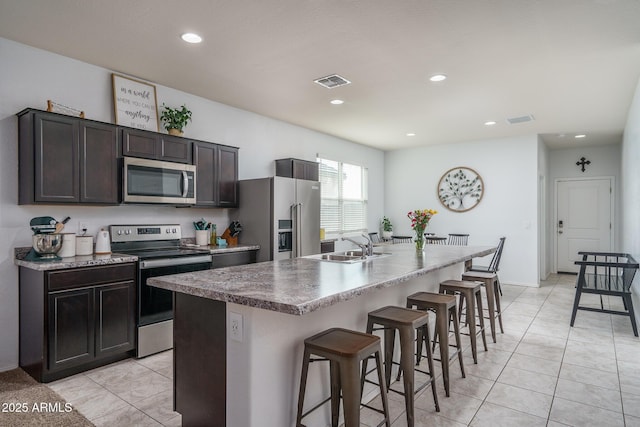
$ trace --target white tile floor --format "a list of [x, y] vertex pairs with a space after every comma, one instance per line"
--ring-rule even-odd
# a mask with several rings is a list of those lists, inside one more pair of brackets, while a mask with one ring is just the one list
[[[479, 349], [478, 364], [474, 365], [467, 345], [464, 362], [467, 378], [461, 378], [457, 362], [451, 365], [451, 397], [445, 397], [441, 379], [437, 383], [441, 411], [436, 414], [430, 387], [425, 388], [416, 398], [416, 426], [550, 426], [640, 426], [640, 340], [634, 337], [628, 317], [579, 311], [574, 328], [569, 326], [574, 291], [575, 276], [553, 275], [538, 288], [530, 288], [504, 285], [502, 299], [505, 334], [499, 334], [495, 344], [488, 335], [488, 353]], [[128, 360], [53, 383], [49, 385], [97, 426], [173, 426], [180, 425], [180, 415], [172, 411], [172, 353], [167, 352], [138, 360]], [[390, 393], [390, 407], [394, 427], [406, 427], [403, 397]], [[375, 426], [380, 418], [375, 412], [363, 409], [362, 426]], [[598, 296], [586, 295], [581, 302], [600, 306]], [[612, 307], [621, 307], [621, 301], [604, 299], [605, 304]], [[468, 344], [468, 338], [463, 337], [463, 344]]]
[[129, 359], [51, 383], [48, 385], [81, 413], [97, 426], [181, 426], [181, 415], [173, 411], [173, 387], [172, 350], [140, 359]]

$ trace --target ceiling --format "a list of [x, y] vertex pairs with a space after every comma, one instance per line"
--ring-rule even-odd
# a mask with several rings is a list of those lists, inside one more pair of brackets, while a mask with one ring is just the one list
[[[553, 148], [620, 142], [631, 100], [640, 76], [640, 0], [283, 0], [192, 0], [180, 2], [175, 0], [0, 0], [0, 36], [256, 113], [385, 150], [415, 146], [538, 134]], [[353, 83], [329, 90], [312, 81], [336, 73]], [[188, 45], [179, 38], [183, 32], [196, 32], [204, 38], [202, 44]], [[506, 118], [534, 115], [534, 121], [508, 125]], [[449, 78], [437, 84], [429, 81], [430, 75], [443, 72]], [[346, 101], [341, 105], [330, 105], [332, 98]], [[489, 119], [498, 122], [493, 126], [483, 125]], [[577, 141], [574, 134], [588, 135]]]

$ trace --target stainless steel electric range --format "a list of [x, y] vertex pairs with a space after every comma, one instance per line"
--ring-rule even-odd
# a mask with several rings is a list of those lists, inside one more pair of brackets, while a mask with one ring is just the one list
[[148, 278], [153, 277], [210, 269], [212, 264], [212, 257], [207, 250], [181, 248], [181, 226], [176, 224], [158, 224], [154, 225], [110, 225], [110, 231], [112, 252], [138, 256], [138, 281], [137, 304], [137, 344], [136, 357], [143, 357], [172, 348], [173, 344], [173, 295], [171, 291], [148, 286], [146, 282]]

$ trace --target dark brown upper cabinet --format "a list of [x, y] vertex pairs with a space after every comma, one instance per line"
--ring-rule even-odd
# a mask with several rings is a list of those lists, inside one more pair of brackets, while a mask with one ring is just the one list
[[122, 155], [127, 156], [190, 164], [192, 163], [192, 152], [191, 141], [183, 138], [152, 132], [126, 128], [122, 128]]
[[32, 109], [26, 109], [17, 114], [19, 126], [19, 204], [54, 204], [73, 203], [101, 205], [118, 204], [122, 202], [122, 183], [121, 170], [122, 156], [144, 158], [179, 163], [197, 165], [197, 206], [230, 208], [238, 206], [238, 148], [120, 126]]
[[275, 161], [276, 165], [276, 176], [278, 176], [317, 181], [319, 181], [319, 164], [315, 162], [291, 158], [279, 159]]
[[118, 158], [119, 142], [117, 128], [111, 125], [78, 118], [28, 109], [19, 113], [19, 204], [47, 204], [66, 203], [115, 204], [119, 202], [119, 188]]
[[238, 148], [203, 142], [194, 142], [193, 153], [193, 164], [197, 167], [196, 190], [197, 206], [230, 208], [238, 206]]

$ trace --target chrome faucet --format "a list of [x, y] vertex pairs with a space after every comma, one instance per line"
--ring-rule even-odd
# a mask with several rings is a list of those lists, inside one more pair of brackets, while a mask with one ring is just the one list
[[362, 233], [362, 235], [367, 241], [367, 256], [372, 256], [373, 254], [373, 243], [369, 235]]
[[355, 244], [356, 245], [361, 248], [362, 254], [363, 259], [364, 257], [373, 255], [373, 244], [368, 235], [362, 234], [362, 235], [367, 241], [367, 243], [361, 243], [350, 238], [346, 237], [342, 237], [343, 242], [345, 240]]
[[346, 237], [342, 237], [343, 242], [344, 241], [348, 241], [356, 245], [361, 248], [362, 254], [362, 258], [364, 258], [368, 255], [366, 255], [368, 252], [367, 244], [361, 243], [354, 240], [350, 238]]

